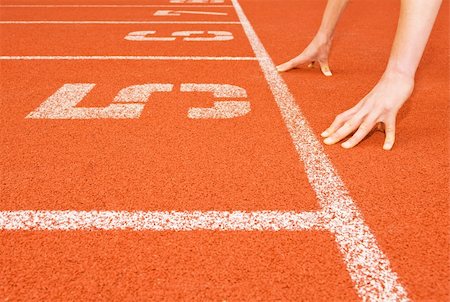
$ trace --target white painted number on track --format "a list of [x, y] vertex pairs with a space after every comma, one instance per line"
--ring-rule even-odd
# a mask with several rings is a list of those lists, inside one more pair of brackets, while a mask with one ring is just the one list
[[219, 12], [199, 11], [183, 11], [165, 10], [159, 10], [154, 13], [154, 16], [180, 16], [183, 14], [189, 14], [206, 15], [225, 16], [229, 15], [228, 14], [224, 12]]
[[[222, 101], [218, 102], [214, 102], [214, 108], [189, 108], [188, 117], [194, 119], [224, 119], [233, 118], [245, 115], [250, 112], [250, 103], [247, 101]], [[215, 98], [242, 98], [247, 97], [247, 92], [242, 88], [237, 86], [224, 84], [181, 84], [181, 92], [212, 92]]]
[[156, 33], [156, 31], [134, 31], [136, 32], [131, 32], [124, 38], [125, 40], [134, 41], [174, 41], [177, 39], [174, 37], [149, 37], [149, 35], [152, 35]]
[[[222, 31], [181, 31], [173, 32], [171, 37], [158, 37], [148, 36], [155, 34], [157, 31], [136, 31], [128, 34], [125, 38], [125, 40], [136, 41], [175, 41], [179, 37], [183, 37], [182, 41], [197, 41], [201, 42], [220, 41], [229, 41], [234, 39], [232, 32]], [[209, 35], [211, 36], [204, 36]]]
[[[119, 91], [119, 92], [110, 105], [103, 107], [76, 107], [94, 87], [96, 84], [84, 83], [77, 83], [73, 84], [65, 84], [46, 100], [34, 111], [25, 118], [37, 119], [136, 119], [140, 117], [146, 103], [153, 92], [172, 92], [174, 84], [146, 84], [129, 86]], [[238, 117], [245, 115], [250, 112], [250, 103], [247, 101], [236, 101], [215, 101], [213, 108], [190, 108], [188, 112], [188, 117], [192, 119], [226, 119]], [[215, 98], [241, 98], [248, 97], [245, 89], [237, 86], [226, 84], [181, 84], [181, 92], [212, 92]]]
[[75, 107], [78, 103], [82, 101], [85, 96], [94, 88], [95, 84], [65, 84], [55, 93], [51, 96], [34, 111], [29, 114], [26, 118], [41, 119], [96, 119], [101, 118], [124, 119], [129, 119], [138, 118], [142, 112], [146, 103], [152, 92], [168, 92], [172, 91], [173, 85], [169, 84], [149, 84], [129, 86], [121, 90], [110, 105], [106, 107], [87, 108], [79, 107]]
[[[225, 31], [177, 31], [179, 32], [175, 32], [171, 35], [178, 37], [184, 37], [182, 41], [226, 41], [233, 40], [233, 36], [232, 33]], [[205, 35], [203, 34], [213, 35], [213, 37], [190, 37], [193, 35]]]

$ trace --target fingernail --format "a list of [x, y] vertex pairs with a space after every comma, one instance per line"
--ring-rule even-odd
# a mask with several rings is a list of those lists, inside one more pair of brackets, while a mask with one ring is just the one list
[[331, 71], [327, 70], [328, 71], [324, 71], [324, 75], [328, 77], [332, 76], [332, 75]]
[[341, 144], [342, 147], [346, 149], [350, 148], [350, 144], [347, 142], [345, 142]]
[[328, 137], [329, 136], [329, 132], [330, 131], [326, 130], [320, 134], [322, 135], [320, 136], [324, 137]]
[[383, 149], [387, 151], [390, 151], [392, 148], [392, 144], [384, 144]]
[[326, 138], [324, 141], [325, 144], [329, 145], [334, 143], [334, 141], [330, 138]]

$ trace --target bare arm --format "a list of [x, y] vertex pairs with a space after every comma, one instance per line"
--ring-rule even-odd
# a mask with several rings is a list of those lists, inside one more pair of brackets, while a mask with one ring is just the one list
[[325, 144], [333, 144], [342, 140], [356, 130], [352, 137], [341, 145], [345, 148], [351, 148], [356, 145], [374, 128], [377, 123], [384, 123], [386, 137], [383, 148], [387, 151], [391, 149], [395, 140], [396, 117], [399, 110], [412, 93], [414, 85], [414, 77], [441, 4], [442, 0], [402, 0], [398, 26], [389, 61], [386, 69], [381, 79], [368, 95], [352, 108], [338, 115], [329, 128], [322, 133]]
[[396, 34], [387, 69], [387, 71], [400, 72], [413, 79], [416, 71], [423, 53], [442, 1], [443, 0], [402, 0], [399, 20]]
[[334, 34], [335, 28], [349, 0], [328, 0], [327, 5], [324, 12], [321, 23], [318, 33], [327, 37], [331, 40]]
[[349, 0], [328, 0], [322, 19], [320, 27], [312, 41], [305, 49], [305, 50], [296, 57], [285, 63], [278, 66], [277, 69], [280, 73], [297, 67], [308, 62], [312, 67], [317, 60], [323, 73], [327, 76], [331, 76], [332, 74], [329, 67], [328, 59], [335, 28]]

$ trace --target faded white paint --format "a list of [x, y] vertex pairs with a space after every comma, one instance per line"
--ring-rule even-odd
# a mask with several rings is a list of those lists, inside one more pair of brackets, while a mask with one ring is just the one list
[[224, 0], [170, 0], [170, 3], [176, 4], [180, 4], [184, 3], [189, 4], [189, 3], [194, 4], [219, 4], [224, 3]]
[[[26, 116], [27, 118], [36, 119], [135, 119], [140, 117], [146, 103], [153, 92], [172, 92], [174, 84], [145, 84], [129, 86], [119, 91], [119, 92], [110, 105], [103, 107], [81, 107], [77, 106], [95, 86], [95, 84], [85, 83], [78, 83], [76, 84], [65, 84], [46, 100], [35, 110]], [[188, 111], [188, 117], [194, 119], [226, 119], [243, 116], [250, 112], [250, 103], [247, 101], [215, 101], [213, 108], [190, 108]], [[181, 92], [212, 92], [215, 98], [238, 98], [247, 97], [245, 89], [237, 86], [226, 84], [181, 84]]]
[[182, 212], [176, 211], [155, 211], [151, 212], [139, 211], [130, 212], [126, 211], [0, 211], [0, 230], [91, 230], [95, 229], [108, 230], [126, 229], [130, 230], [177, 231], [207, 230], [228, 231], [276, 231], [283, 230], [294, 231], [314, 229], [322, 229], [326, 221], [316, 212], [307, 212], [257, 211], [252, 212], [238, 211], [229, 212], [225, 211], [186, 211]]
[[250, 102], [246, 101], [222, 101], [218, 102], [214, 102], [214, 107], [210, 108], [190, 108], [188, 112], [188, 117], [192, 119], [227, 119], [239, 117], [248, 114], [251, 110]]
[[[226, 41], [233, 40], [233, 35], [231, 32], [225, 31], [177, 31], [179, 32], [174, 32], [172, 35], [176, 37], [184, 37], [182, 41], [199, 41], [203, 42], [218, 41]], [[191, 37], [194, 35], [213, 35], [213, 37]]]
[[186, 11], [166, 10], [158, 10], [152, 15], [157, 16], [180, 16], [183, 14], [200, 15], [204, 15], [223, 16], [227, 16], [228, 14], [224, 12], [201, 11]]
[[[134, 4], [129, 5], [125, 4], [116, 4], [118, 5], [110, 4], [10, 4], [0, 5], [0, 8], [208, 8], [212, 5], [200, 5], [190, 4], [185, 1], [186, 5], [177, 5], [173, 4], [165, 5], [161, 4], [145, 5]], [[214, 8], [223, 7], [232, 7], [232, 5], [214, 5]], [[199, 4], [206, 3], [208, 2], [199, 2]]]
[[[123, 39], [133, 41], [175, 41], [178, 37], [182, 37], [182, 41], [197, 41], [201, 42], [222, 41], [226, 41], [233, 40], [233, 33], [226, 31], [177, 31], [172, 33], [170, 37], [155, 37], [156, 31], [151, 30], [149, 31], [139, 31], [131, 32]], [[200, 35], [213, 35], [208, 37], [203, 36], [197, 37]]]
[[[287, 86], [276, 70], [275, 66], [244, 13], [237, 0], [232, 0], [237, 13], [282, 115], [300, 159], [304, 163], [306, 175], [323, 209], [316, 213], [300, 213], [272, 211], [268, 212], [218, 212], [214, 211], [200, 212], [169, 212], [61, 211], [0, 211], [0, 230], [47, 230], [114, 229], [153, 230], [218, 230], [222, 231], [233, 230], [291, 230], [295, 231], [311, 229], [329, 230], [334, 235], [358, 295], [365, 301], [409, 301], [407, 293], [401, 284], [397, 275], [392, 269], [389, 261], [380, 248], [375, 237], [365, 222], [360, 212], [311, 129]], [[80, 95], [90, 90], [92, 86], [79, 86], [80, 92], [68, 96], [73, 99], [69, 105], [78, 99]], [[185, 89], [201, 89], [193, 84], [186, 84]], [[223, 93], [214, 91], [215, 97]], [[236, 95], [243, 95], [239, 91]]]
[[241, 23], [237, 21], [125, 21], [121, 20], [113, 21], [107, 20], [87, 21], [77, 20], [79, 21], [74, 20], [70, 21], [60, 21], [38, 20], [34, 21], [14, 20], [4, 20], [0, 22], [0, 24], [20, 24], [24, 25], [33, 24], [88, 24], [107, 25], [130, 24], [204, 24], [212, 24], [216, 25], [218, 24], [233, 25], [237, 25]]
[[234, 98], [243, 98], [248, 96], [245, 89], [241, 87], [233, 85], [227, 84], [204, 84], [190, 83], [181, 84], [181, 92], [209, 92], [213, 93], [214, 97], [218, 98], [222, 97], [227, 98], [233, 97]]
[[221, 56], [217, 57], [209, 56], [0, 56], [0, 60], [144, 60], [179, 61], [255, 61], [258, 60], [254, 57], [233, 57]]
[[365, 223], [362, 216], [327, 156], [302, 113], [289, 89], [277, 71], [274, 64], [244, 13], [237, 0], [231, 0], [251, 45], [281, 113], [300, 159], [304, 164], [305, 170], [310, 184], [314, 190], [323, 210], [324, 214], [330, 222], [327, 227], [334, 235], [358, 294], [365, 301], [408, 301], [407, 293], [399, 281], [397, 275], [391, 268], [390, 262], [379, 247], [375, 237]]
[[139, 118], [150, 95], [154, 92], [170, 92], [174, 86], [170, 84], [147, 84], [131, 86], [121, 90], [110, 105], [106, 107], [93, 107], [89, 108], [81, 107], [76, 107], [94, 87], [96, 84], [65, 84], [57, 91], [45, 101], [34, 111], [29, 114], [26, 118], [35, 119], [103, 119], [107, 118], [112, 119], [132, 119]]
[[[238, 117], [246, 115], [251, 111], [250, 102], [246, 101], [215, 101], [213, 108], [190, 108], [188, 112], [188, 117], [192, 119], [226, 119]], [[248, 96], [245, 89], [238, 86], [226, 84], [195, 84], [189, 83], [187, 84], [181, 84], [181, 92], [211, 92], [215, 98], [244, 98]]]
[[150, 36], [148, 35], [153, 35], [157, 32], [153, 30], [149, 31], [139, 31], [131, 32], [124, 38], [125, 40], [134, 41], [175, 41], [177, 37], [158, 37]]

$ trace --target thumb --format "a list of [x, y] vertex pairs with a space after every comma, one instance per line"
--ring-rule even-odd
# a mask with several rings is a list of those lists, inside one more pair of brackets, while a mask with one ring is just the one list
[[308, 61], [308, 57], [306, 56], [304, 52], [299, 55], [291, 60], [287, 62], [277, 66], [276, 68], [278, 72], [284, 72], [292, 69], [297, 67], [302, 64], [306, 63]]

